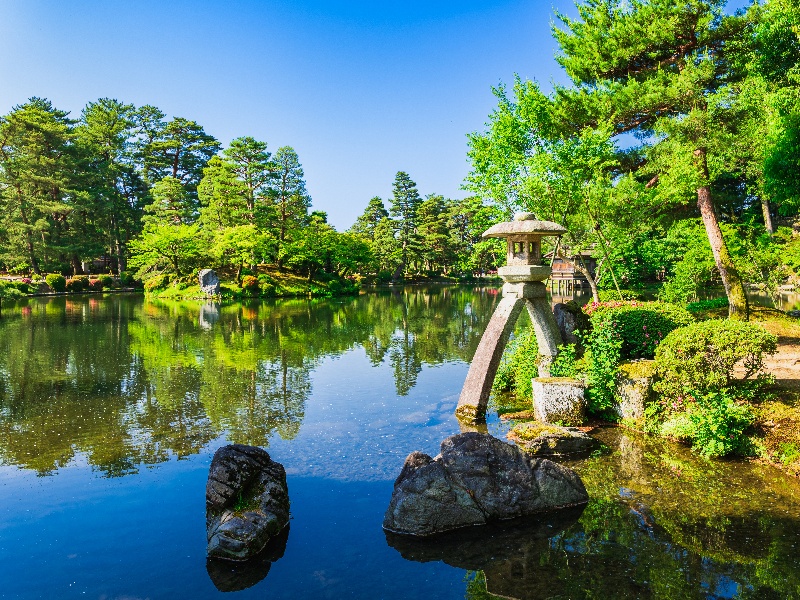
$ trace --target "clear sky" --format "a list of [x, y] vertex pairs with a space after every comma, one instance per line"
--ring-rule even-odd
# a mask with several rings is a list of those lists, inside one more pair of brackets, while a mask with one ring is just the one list
[[72, 1], [0, 0], [0, 114], [32, 96], [45, 97], [77, 118], [86, 102], [107, 96], [138, 105], [153, 104], [169, 115], [193, 119], [224, 144], [246, 134], [267, 142], [271, 151], [288, 144], [296, 149], [303, 165], [313, 209], [328, 211], [330, 222], [341, 230], [349, 227], [373, 195], [388, 199], [396, 171], [408, 171], [422, 194], [437, 193], [458, 199], [466, 194], [459, 188], [468, 170], [465, 134], [482, 128], [495, 104], [491, 86], [513, 81], [514, 72], [548, 86], [565, 78], [553, 58], [556, 45], [550, 31], [555, 9], [575, 12], [571, 0], [409, 0], [388, 2], [275, 0], [261, 1]]

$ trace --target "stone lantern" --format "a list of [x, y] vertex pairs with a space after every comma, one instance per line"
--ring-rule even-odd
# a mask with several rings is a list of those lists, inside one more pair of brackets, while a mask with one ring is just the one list
[[484, 238], [492, 237], [505, 239], [507, 243], [507, 265], [498, 269], [498, 275], [504, 280], [503, 295], [484, 333], [472, 362], [459, 399], [457, 413], [459, 417], [475, 420], [483, 419], [494, 379], [504, 350], [515, 323], [523, 307], [528, 310], [536, 335], [539, 352], [538, 369], [541, 377], [549, 377], [549, 367], [556, 355], [562, 341], [557, 324], [546, 295], [546, 288], [543, 281], [551, 275], [551, 266], [542, 263], [541, 238], [548, 236], [560, 236], [567, 231], [564, 227], [554, 222], [537, 220], [533, 213], [517, 213], [513, 221], [496, 224], [483, 234]]

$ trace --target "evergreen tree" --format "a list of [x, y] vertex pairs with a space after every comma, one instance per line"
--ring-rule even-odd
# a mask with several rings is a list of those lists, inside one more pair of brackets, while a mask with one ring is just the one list
[[0, 222], [2, 233], [3, 260], [7, 265], [17, 268], [29, 268], [40, 274], [43, 261], [57, 259], [53, 252], [62, 241], [68, 227], [67, 218], [72, 209], [66, 200], [74, 182], [71, 180], [75, 159], [71, 143], [74, 135], [71, 130], [72, 123], [67, 112], [56, 109], [48, 100], [34, 97], [24, 104], [14, 107], [11, 113], [0, 119]]
[[306, 222], [311, 201], [306, 189], [303, 170], [297, 154], [293, 148], [285, 146], [278, 149], [274, 158], [276, 175], [271, 192], [271, 198], [276, 215], [273, 227], [274, 235], [278, 245], [277, 265], [281, 266], [281, 256], [283, 248], [290, 239], [291, 232], [300, 227]]
[[375, 238], [375, 229], [382, 219], [390, 217], [384, 205], [383, 201], [380, 197], [376, 196], [371, 198], [365, 210], [357, 219], [349, 231], [352, 233], [362, 236], [371, 241]]
[[391, 214], [396, 217], [397, 238], [400, 248], [400, 262], [395, 273], [395, 279], [399, 278], [418, 248], [417, 219], [417, 211], [422, 200], [417, 190], [416, 186], [407, 173], [401, 171], [397, 173], [393, 187], [393, 194], [391, 200]]

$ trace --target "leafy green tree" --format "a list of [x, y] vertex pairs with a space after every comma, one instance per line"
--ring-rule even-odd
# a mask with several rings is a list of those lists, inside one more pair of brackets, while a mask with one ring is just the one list
[[253, 207], [248, 203], [249, 191], [245, 183], [237, 176], [235, 165], [220, 156], [213, 156], [203, 171], [204, 175], [198, 187], [198, 194], [201, 208], [199, 220], [205, 228], [214, 229], [236, 226], [246, 223], [253, 223]]
[[145, 207], [145, 215], [143, 219], [146, 228], [151, 223], [159, 226], [169, 224], [174, 225], [189, 224], [194, 222], [195, 216], [194, 204], [189, 194], [180, 181], [168, 175], [153, 186], [151, 193], [153, 199], [152, 203]]
[[181, 278], [189, 275], [201, 260], [207, 251], [200, 234], [199, 225], [193, 224], [150, 223], [139, 237], [132, 241], [130, 245], [132, 253], [129, 264], [137, 270], [137, 276], [144, 280], [154, 280], [158, 277], [165, 276], [169, 279]]
[[419, 243], [417, 229], [417, 212], [422, 200], [416, 187], [416, 183], [404, 171], [399, 171], [395, 178], [391, 200], [391, 214], [397, 218], [396, 224], [397, 230], [397, 240], [400, 246], [400, 262], [396, 269], [394, 278], [397, 279], [407, 267], [410, 261], [417, 251]]
[[719, 161], [736, 126], [736, 80], [740, 75], [730, 62], [726, 46], [742, 34], [744, 18], [722, 16], [723, 1], [691, 0], [681, 3], [664, 0], [595, 0], [578, 5], [578, 19], [558, 14], [563, 27], [554, 31], [561, 49], [558, 59], [575, 86], [557, 89], [557, 110], [564, 124], [598, 127], [608, 123], [614, 134], [633, 133], [645, 143], [641, 153], [649, 159], [629, 166], [647, 175], [663, 201], [687, 200], [694, 195], [729, 300], [731, 317], [748, 318], [748, 305], [742, 280], [723, 238], [712, 190], [722, 166]]
[[378, 222], [375, 228], [372, 246], [372, 250], [376, 263], [378, 271], [393, 271], [396, 275], [398, 272], [402, 273], [402, 260], [401, 247], [396, 237], [396, 227], [392, 219], [385, 217]]

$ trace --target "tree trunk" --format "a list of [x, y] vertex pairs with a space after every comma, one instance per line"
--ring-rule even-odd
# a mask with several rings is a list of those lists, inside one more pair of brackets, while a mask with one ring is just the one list
[[581, 273], [587, 280], [591, 289], [593, 298], [593, 302], [598, 303], [600, 302], [599, 295], [596, 282], [594, 278], [586, 267], [574, 260], [572, 260], [575, 269]]
[[[729, 318], [735, 319], [748, 320], [749, 316], [749, 306], [742, 279], [733, 262], [722, 235], [709, 187], [705, 185], [697, 188], [698, 205], [715, 261], [716, 266], [721, 276], [729, 304]], [[707, 158], [705, 149], [697, 149], [694, 153], [704, 180], [708, 180]]]
[[766, 196], [762, 195], [761, 200], [762, 211], [766, 230], [771, 237], [774, 232], [774, 226], [771, 218], [769, 200]]

